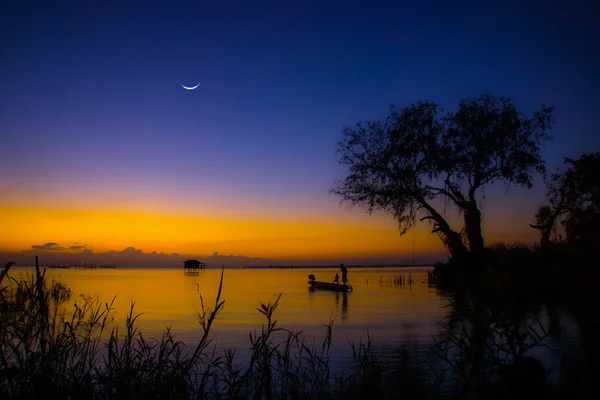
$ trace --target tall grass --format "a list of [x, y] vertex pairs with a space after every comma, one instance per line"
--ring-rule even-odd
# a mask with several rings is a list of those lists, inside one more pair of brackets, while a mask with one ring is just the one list
[[140, 398], [205, 399], [306, 399], [369, 398], [372, 391], [380, 386], [380, 369], [372, 351], [371, 340], [351, 346], [355, 366], [350, 374], [332, 373], [330, 366], [330, 354], [333, 320], [325, 325], [324, 340], [318, 345], [308, 341], [302, 332], [279, 327], [274, 316], [281, 294], [272, 302], [259, 304], [258, 311], [266, 318], [261, 330], [249, 334], [250, 352], [240, 357], [233, 348], [218, 356], [212, 343], [211, 328], [226, 303], [221, 298], [223, 282], [223, 270], [214, 306], [208, 307], [200, 295], [199, 337], [192, 349], [174, 339], [170, 327], [166, 327], [159, 340], [145, 338], [138, 325], [139, 314], [135, 314], [135, 302], [131, 306], [123, 326], [115, 325], [113, 303], [101, 302], [98, 296], [79, 297], [69, 311], [67, 304], [73, 294], [61, 281], [48, 280], [43, 270], [36, 268], [35, 273], [15, 278], [8, 274], [9, 265], [0, 278], [0, 298], [2, 306], [0, 316], [0, 398], [6, 398], [135, 399]]
[[322, 342], [307, 339], [301, 330], [292, 330], [279, 326], [275, 317], [281, 294], [271, 302], [258, 304], [257, 311], [265, 318], [261, 329], [250, 333], [248, 354], [232, 348], [219, 353], [212, 342], [211, 330], [225, 304], [222, 298], [223, 270], [214, 304], [209, 306], [200, 294], [198, 339], [190, 346], [174, 339], [170, 327], [166, 327], [160, 339], [146, 338], [140, 329], [133, 302], [123, 325], [115, 324], [113, 302], [101, 302], [98, 296], [79, 296], [72, 308], [66, 307], [73, 294], [62, 282], [48, 279], [43, 270], [36, 268], [35, 273], [15, 278], [9, 275], [10, 264], [0, 278], [0, 398], [121, 399], [351, 399], [436, 398], [448, 396], [448, 388], [453, 395], [491, 394], [504, 365], [523, 359], [529, 349], [541, 344], [547, 335], [540, 324], [537, 330], [523, 319], [481, 311], [469, 305], [452, 304], [452, 318], [443, 322], [434, 348], [445, 366], [436, 377], [432, 369], [420, 370], [418, 365], [411, 363], [411, 354], [404, 354], [394, 375], [387, 372], [376, 352], [370, 334], [365, 341], [350, 342], [351, 364], [347, 370], [332, 369], [331, 354], [333, 320], [325, 324]]

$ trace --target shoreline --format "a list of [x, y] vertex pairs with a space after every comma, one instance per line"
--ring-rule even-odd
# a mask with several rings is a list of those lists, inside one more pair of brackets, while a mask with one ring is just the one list
[[[261, 266], [226, 266], [222, 267], [218, 266], [208, 266], [203, 269], [207, 270], [219, 270], [223, 268], [227, 270], [256, 269], [278, 269], [282, 270], [287, 269], [291, 270], [298, 269], [337, 269], [341, 266], [337, 265], [321, 265], [313, 266], [301, 265], [297, 266], [285, 265]], [[42, 266], [41, 268], [49, 269], [53, 270], [58, 269], [62, 270], [67, 269], [98, 269], [105, 270], [109, 269], [113, 270], [118, 269], [153, 269], [184, 270], [180, 267], [172, 267], [162, 266], [158, 267], [154, 266], [131, 266], [101, 267], [95, 268], [75, 266], [60, 267]], [[426, 267], [431, 268], [435, 266], [431, 263], [426, 264], [403, 264], [363, 265], [353, 265], [343, 264], [350, 269], [363, 269], [372, 268], [376, 269], [409, 268], [422, 268]], [[12, 268], [30, 268], [34, 269], [35, 265], [18, 265], [14, 264]]]

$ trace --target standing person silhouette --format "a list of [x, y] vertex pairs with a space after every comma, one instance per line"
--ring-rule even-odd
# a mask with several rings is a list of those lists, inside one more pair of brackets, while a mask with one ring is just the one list
[[347, 271], [346, 267], [342, 264], [340, 266], [342, 274], [342, 282], [345, 286], [347, 282]]

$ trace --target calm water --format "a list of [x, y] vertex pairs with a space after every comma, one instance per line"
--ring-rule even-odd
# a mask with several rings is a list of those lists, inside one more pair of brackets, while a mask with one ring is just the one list
[[[320, 290], [312, 291], [307, 283], [307, 274], [314, 273], [319, 281], [332, 281], [338, 268], [326, 269], [225, 269], [222, 297], [226, 304], [213, 325], [212, 335], [218, 348], [238, 348], [238, 355], [250, 346], [248, 333], [260, 330], [266, 320], [257, 310], [261, 303], [271, 302], [282, 293], [275, 317], [280, 327], [304, 331], [307, 339], [319, 346], [324, 339], [328, 322], [333, 319], [333, 340], [331, 350], [334, 359], [347, 361], [351, 355], [350, 341], [366, 340], [369, 334], [384, 361], [392, 362], [400, 357], [399, 348], [407, 345], [418, 363], [431, 363], [427, 350], [432, 345], [432, 336], [438, 334], [440, 329], [436, 321], [448, 313], [448, 300], [427, 285], [427, 273], [431, 268], [373, 268], [349, 269], [349, 279], [355, 291], [346, 294]], [[218, 288], [221, 270], [209, 269], [196, 275], [186, 274], [180, 269], [122, 269], [48, 269], [47, 274], [66, 283], [74, 293], [70, 303], [78, 301], [78, 295], [99, 295], [103, 301], [110, 301], [114, 296], [115, 322], [121, 327], [132, 302], [135, 302], [135, 311], [142, 314], [138, 321], [145, 337], [159, 338], [166, 325], [170, 325], [176, 338], [191, 346], [195, 345], [202, 331], [197, 318], [201, 294], [207, 307], [213, 307]], [[536, 354], [548, 365], [555, 365], [559, 355], [545, 350]], [[413, 280], [412, 285], [398, 286], [393, 280], [400, 275]], [[10, 271], [13, 276], [33, 269], [21, 267]]]
[[[427, 268], [349, 269], [349, 279], [355, 291], [346, 294], [320, 290], [310, 291], [307, 282], [308, 274], [315, 273], [317, 280], [332, 281], [339, 268], [326, 269], [229, 269], [225, 270], [222, 297], [225, 301], [224, 309], [215, 322], [213, 333], [217, 344], [226, 347], [245, 347], [249, 346], [248, 333], [260, 329], [265, 320], [257, 310], [261, 302], [273, 301], [278, 295], [282, 294], [275, 316], [280, 326], [291, 329], [301, 329], [320, 344], [326, 332], [324, 325], [333, 319], [334, 345], [339, 345], [345, 350], [349, 349], [348, 340], [365, 339], [369, 331], [375, 342], [398, 343], [431, 341], [431, 335], [437, 332], [436, 318], [444, 315], [446, 301], [427, 285]], [[143, 315], [138, 319], [145, 335], [158, 337], [166, 325], [171, 325], [178, 339], [192, 346], [202, 331], [196, 316], [200, 306], [199, 295], [203, 296], [205, 305], [213, 307], [221, 272], [217, 269], [208, 269], [195, 275], [186, 274], [180, 269], [122, 269], [48, 269], [47, 274], [66, 283], [74, 293], [71, 302], [75, 302], [79, 294], [99, 294], [104, 301], [109, 301], [115, 296], [116, 320], [122, 322], [133, 300], [137, 312]], [[412, 286], [394, 286], [394, 276], [413, 277]], [[31, 268], [15, 268], [11, 274], [15, 275]], [[343, 350], [335, 346], [335, 351]]]

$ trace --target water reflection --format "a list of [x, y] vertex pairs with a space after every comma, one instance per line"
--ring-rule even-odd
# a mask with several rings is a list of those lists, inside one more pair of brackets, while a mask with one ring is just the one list
[[565, 320], [568, 316], [556, 307], [549, 306], [532, 294], [536, 291], [530, 286], [520, 293], [513, 289], [510, 295], [491, 290], [489, 282], [481, 279], [456, 290], [448, 296], [448, 315], [440, 321], [440, 332], [436, 337], [436, 344], [433, 348], [435, 354], [452, 372], [445, 375], [445, 384], [455, 392], [460, 393], [474, 392], [486, 399], [502, 391], [502, 398], [512, 398], [516, 393], [527, 394], [526, 398], [545, 398], [549, 389], [555, 386], [561, 390], [582, 392], [581, 381], [576, 383], [565, 383], [569, 374], [582, 376], [582, 370], [575, 361], [569, 365], [569, 360], [581, 360], [580, 341], [576, 322]]
[[[507, 386], [523, 387], [530, 383], [537, 390], [540, 374], [534, 374], [525, 383], [518, 379], [525, 376], [521, 369], [535, 371], [541, 364], [550, 383], [581, 375], [581, 357], [575, 357], [581, 350], [578, 331], [568, 332], [564, 327], [577, 326], [573, 315], [565, 314], [557, 305], [549, 306], [537, 301], [525, 302], [522, 297], [512, 296], [494, 297], [490, 287], [471, 285], [469, 290], [458, 290], [445, 298], [433, 289], [426, 270], [386, 270], [365, 268], [351, 271], [355, 290], [350, 293], [314, 289], [307, 286], [305, 271], [240, 270], [236, 271], [226, 270], [222, 295], [225, 300], [225, 309], [218, 315], [211, 333], [218, 348], [248, 348], [248, 332], [261, 332], [265, 317], [256, 310], [258, 305], [271, 302], [282, 292], [280, 306], [274, 315], [279, 326], [303, 332], [309, 339], [320, 341], [323, 336], [323, 327], [328, 321], [335, 320], [330, 354], [335, 363], [342, 363], [349, 359], [349, 342], [365, 342], [367, 333], [374, 339], [374, 348], [386, 374], [393, 375], [402, 383], [431, 379], [461, 392], [483, 388], [492, 394], [496, 389], [495, 382], [501, 377]], [[193, 346], [201, 335], [197, 314], [200, 294], [209, 307], [219, 287], [220, 270], [212, 270], [183, 274], [178, 270], [132, 270], [88, 271], [75, 270], [51, 271], [48, 276], [62, 279], [74, 292], [73, 301], [78, 301], [78, 294], [97, 293], [107, 300], [118, 294], [115, 304], [117, 324], [122, 324], [132, 300], [136, 302], [136, 311], [144, 314], [138, 320], [146, 338], [160, 337], [165, 325], [170, 325], [177, 339]], [[551, 345], [557, 353], [546, 351], [541, 345]], [[349, 296], [352, 296], [353, 312], [349, 313]], [[570, 356], [571, 360], [563, 361], [562, 356]], [[432, 335], [437, 343], [432, 348]], [[590, 339], [598, 336], [587, 333]], [[567, 371], [558, 373], [557, 367]]]
[[[241, 270], [225, 270], [223, 293], [226, 305], [214, 324], [215, 344], [228, 348], [248, 348], [248, 332], [260, 330], [265, 321], [257, 309], [261, 302], [268, 302], [283, 292], [280, 304], [274, 316], [280, 326], [302, 330], [310, 337], [321, 340], [323, 333], [323, 325], [335, 318], [332, 354], [343, 357], [348, 355], [348, 342], [364, 340], [368, 331], [374, 337], [374, 346], [389, 349], [399, 348], [408, 341], [431, 345], [432, 336], [439, 334], [441, 329], [436, 321], [448, 314], [448, 321], [456, 329], [473, 314], [487, 315], [474, 307], [479, 298], [454, 296], [452, 306], [448, 307], [449, 299], [442, 296], [428, 285], [428, 269], [381, 269], [361, 268], [348, 271], [355, 290], [350, 293], [310, 290], [306, 280], [307, 271]], [[200, 329], [197, 318], [200, 295], [211, 306], [219, 286], [220, 270], [208, 270], [193, 274], [185, 274], [180, 270], [118, 269], [114, 270], [49, 270], [50, 278], [61, 278], [73, 291], [73, 302], [78, 301], [78, 294], [100, 294], [103, 301], [109, 301], [117, 294], [114, 305], [116, 323], [123, 324], [132, 301], [136, 303], [136, 311], [143, 314], [138, 321], [146, 337], [160, 337], [165, 325], [171, 325], [177, 339], [193, 345], [199, 337]], [[491, 307], [498, 316], [516, 322], [527, 321], [528, 316], [506, 307], [506, 303], [498, 305], [487, 304], [483, 311]], [[564, 314], [552, 315], [553, 325], [565, 325]], [[319, 271], [319, 275], [334, 276], [338, 269]], [[352, 313], [348, 310], [352, 301]], [[555, 310], [549, 310], [550, 314], [556, 314]], [[392, 358], [392, 352], [385, 352]], [[565, 340], [557, 337], [555, 341]]]
[[340, 297], [341, 295], [342, 299], [341, 315], [343, 323], [347, 321], [348, 314], [347, 316], [348, 310], [348, 293], [346, 292], [342, 292], [340, 296], [340, 292], [336, 292], [336, 307], [339, 308], [339, 304]]
[[[335, 307], [336, 311], [342, 311], [337, 313], [337, 315], [341, 315], [341, 321], [345, 323], [348, 321], [348, 298], [352, 292], [329, 291], [316, 289], [310, 286], [308, 289], [309, 297], [309, 301], [314, 296], [332, 297], [334, 299]], [[341, 301], [341, 307], [339, 306]]]

